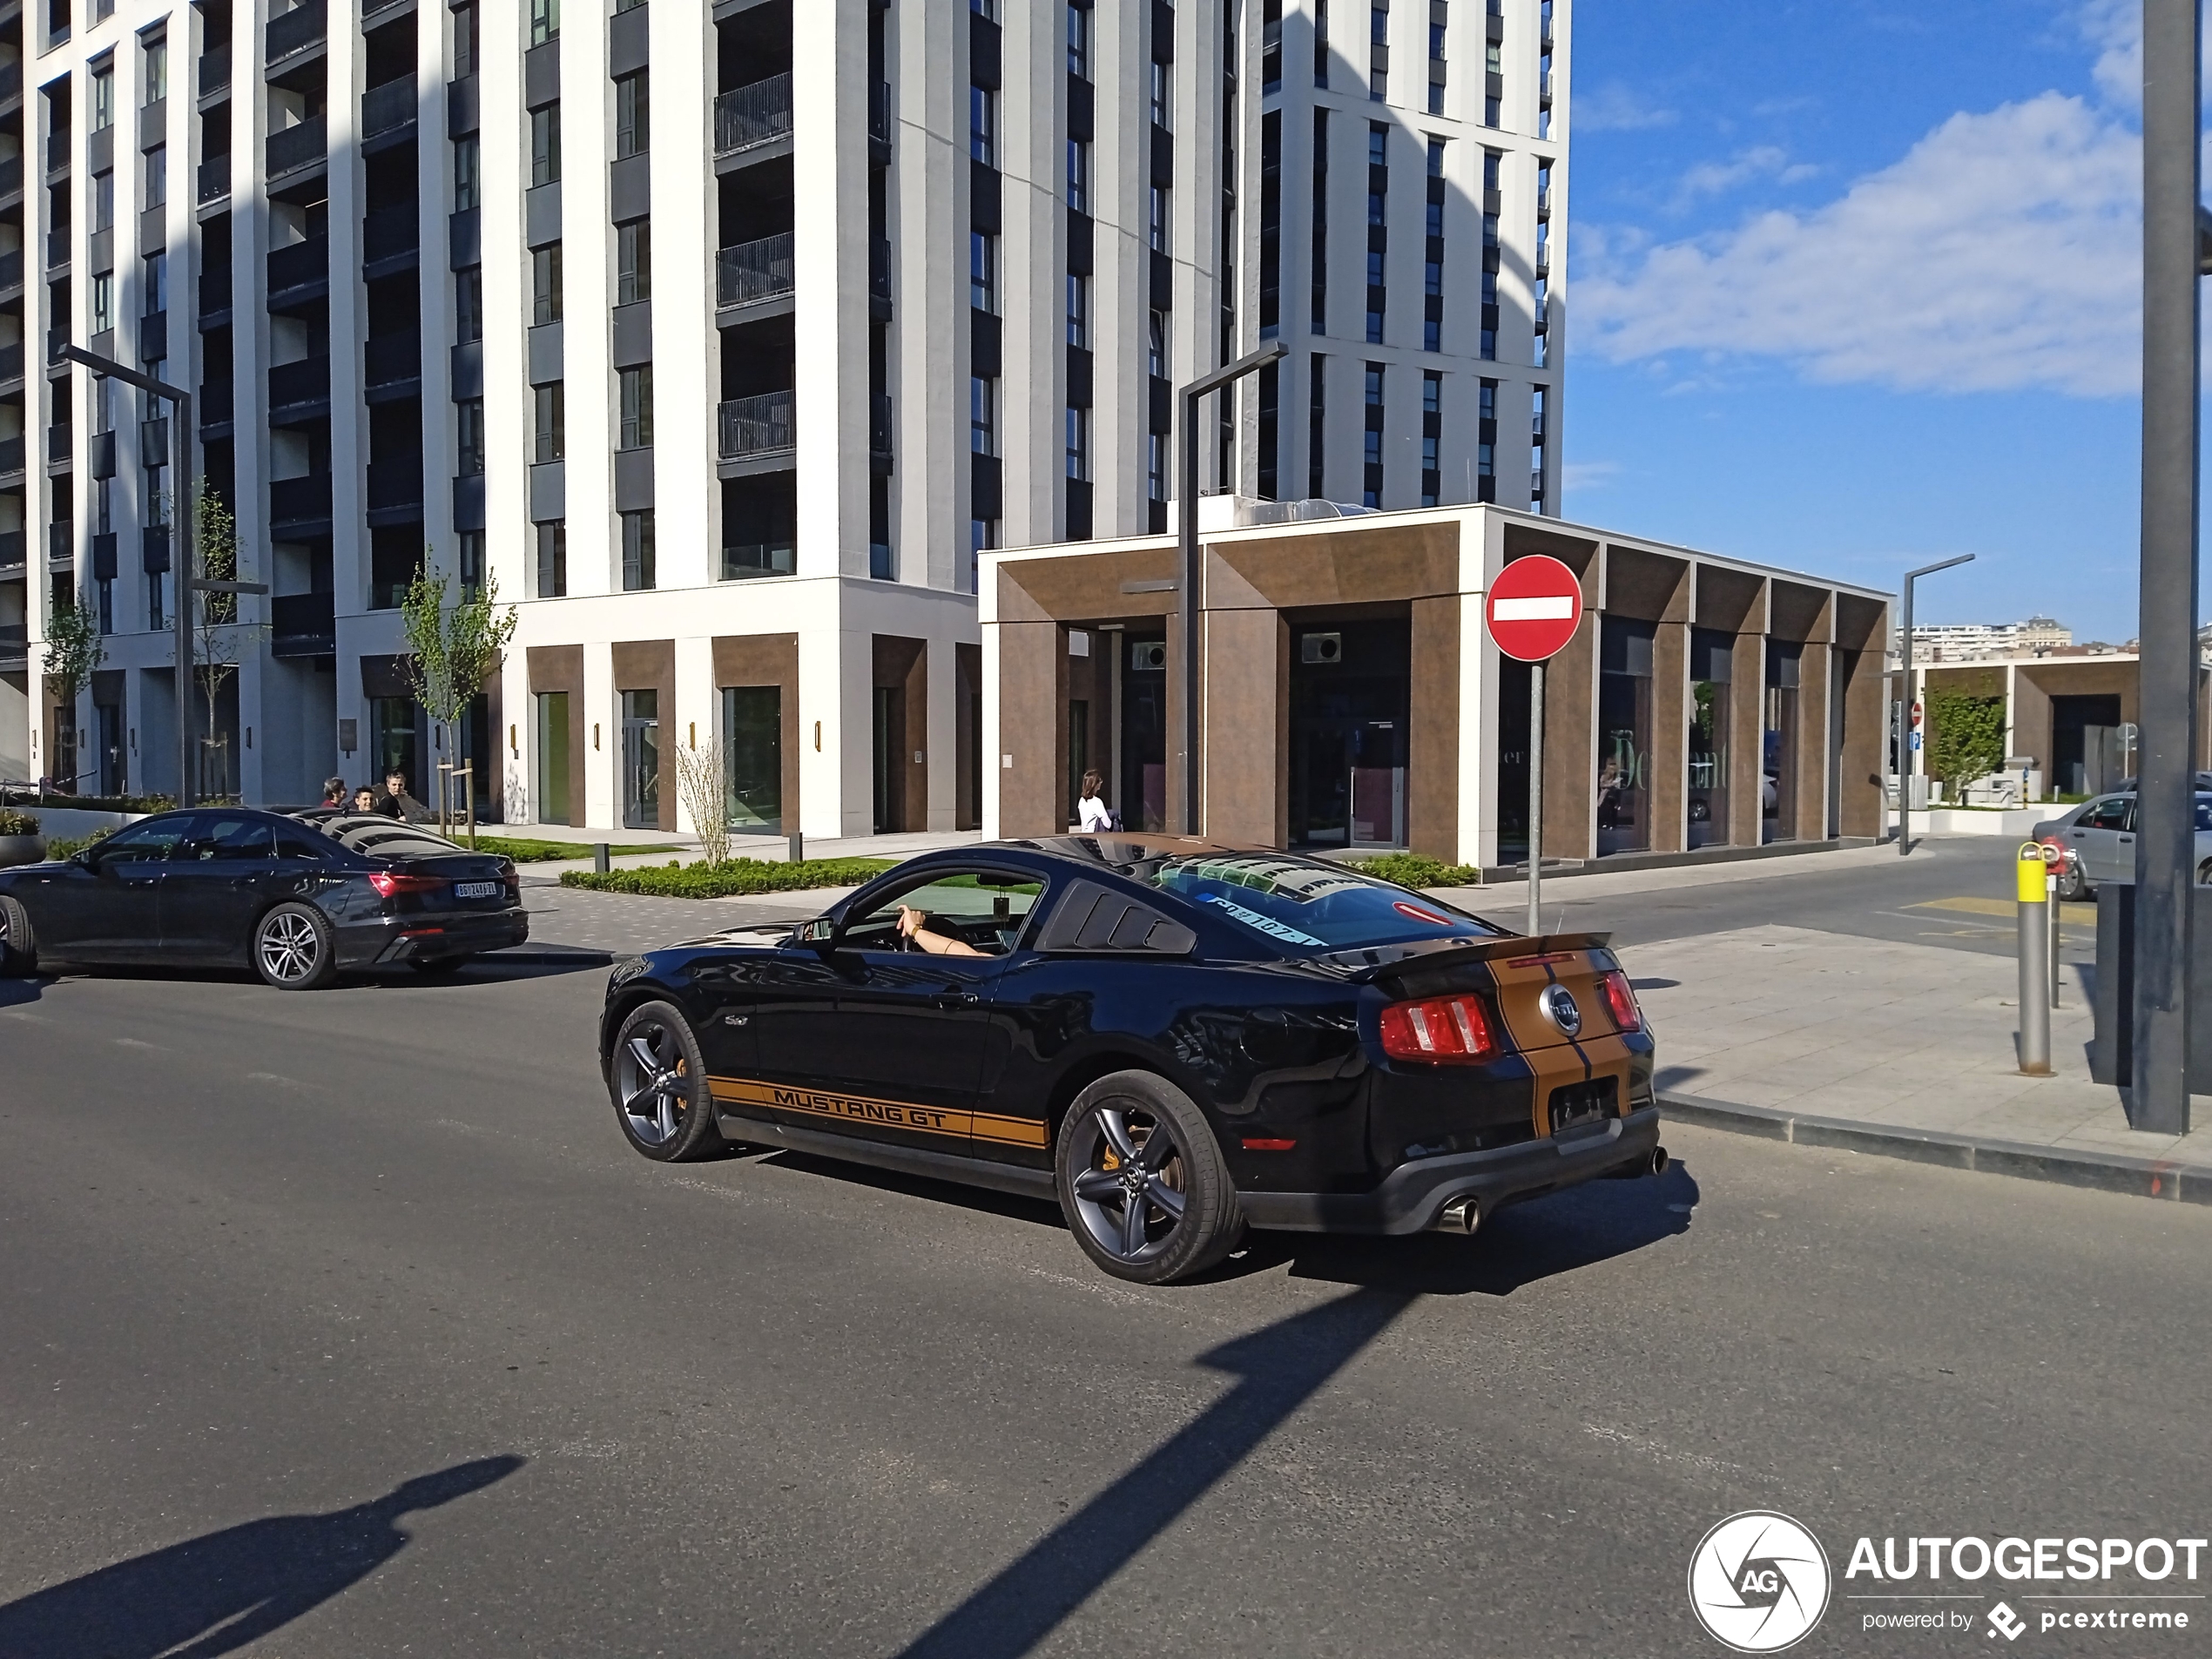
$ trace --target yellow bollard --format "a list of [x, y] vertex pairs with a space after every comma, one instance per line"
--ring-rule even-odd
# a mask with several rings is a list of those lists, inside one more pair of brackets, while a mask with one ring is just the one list
[[2015, 859], [2019, 936], [2020, 1071], [2026, 1076], [2050, 1076], [2050, 913], [2044, 847], [2038, 842], [2023, 842]]

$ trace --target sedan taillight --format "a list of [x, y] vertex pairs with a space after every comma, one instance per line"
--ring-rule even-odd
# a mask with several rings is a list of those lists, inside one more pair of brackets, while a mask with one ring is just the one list
[[1394, 1060], [1437, 1064], [1470, 1064], [1492, 1059], [1500, 1051], [1484, 1001], [1470, 993], [1395, 1003], [1382, 1009], [1379, 1020], [1384, 1053]]
[[1631, 985], [1625, 973], [1617, 969], [1606, 972], [1601, 978], [1601, 985], [1617, 1029], [1624, 1033], [1641, 1031], [1643, 1024], [1642, 1017]]
[[442, 878], [378, 871], [370, 873], [368, 879], [373, 888], [382, 897], [390, 898], [400, 894], [428, 893], [442, 889], [446, 884]]

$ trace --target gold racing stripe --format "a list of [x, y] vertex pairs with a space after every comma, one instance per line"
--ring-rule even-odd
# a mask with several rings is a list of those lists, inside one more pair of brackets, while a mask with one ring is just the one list
[[873, 1125], [1040, 1150], [1048, 1145], [1047, 1128], [1042, 1123], [999, 1115], [929, 1107], [743, 1079], [710, 1077], [711, 1090], [717, 1102], [803, 1114], [846, 1123]]

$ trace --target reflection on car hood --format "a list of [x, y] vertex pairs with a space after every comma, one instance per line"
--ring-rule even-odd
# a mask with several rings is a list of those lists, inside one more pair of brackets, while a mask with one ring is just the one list
[[1478, 961], [1526, 954], [1608, 949], [1610, 933], [1580, 933], [1534, 938], [1518, 935], [1481, 939], [1452, 938], [1408, 941], [1353, 948], [1298, 960], [1302, 966], [1314, 967], [1358, 983], [1413, 961], [1436, 966], [1450, 961]]
[[742, 923], [668, 948], [678, 949], [730, 948], [774, 949], [790, 938], [801, 921], [797, 921]]

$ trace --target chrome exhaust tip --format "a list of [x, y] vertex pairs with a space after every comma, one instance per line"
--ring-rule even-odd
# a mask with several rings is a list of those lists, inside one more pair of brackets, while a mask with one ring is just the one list
[[1480, 1201], [1472, 1195], [1451, 1200], [1444, 1208], [1432, 1231], [1472, 1235], [1478, 1230], [1480, 1218]]
[[1669, 1166], [1670, 1161], [1669, 1153], [1662, 1145], [1654, 1148], [1649, 1159], [1649, 1173], [1654, 1177], [1663, 1176]]

